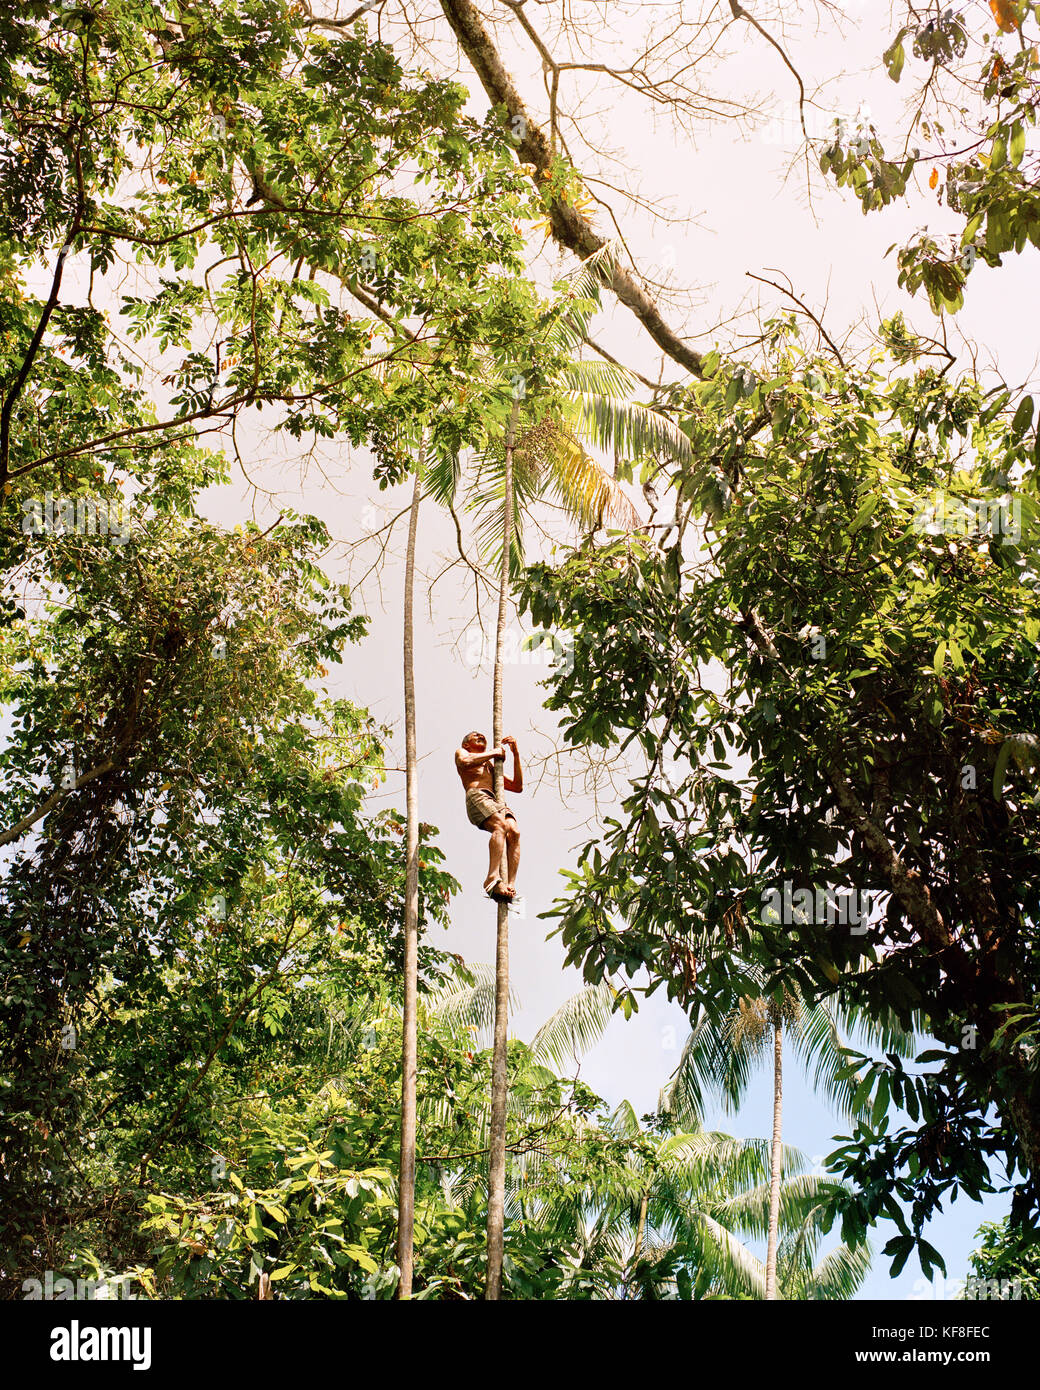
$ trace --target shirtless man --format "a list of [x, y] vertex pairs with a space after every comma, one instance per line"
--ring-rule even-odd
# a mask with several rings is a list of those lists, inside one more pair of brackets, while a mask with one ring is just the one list
[[[519, 858], [519, 834], [515, 817], [504, 801], [496, 802], [493, 792], [492, 763], [505, 757], [506, 747], [512, 752], [512, 775], [504, 776], [504, 790], [521, 794], [523, 787], [523, 774], [516, 743], [512, 736], [503, 736], [501, 747], [488, 750], [485, 735], [475, 731], [467, 734], [455, 754], [455, 764], [466, 793], [466, 810], [470, 822], [490, 834], [489, 871], [483, 887], [488, 896], [499, 902], [509, 902], [515, 897], [515, 882]], [[503, 850], [507, 861], [507, 881], [503, 882], [500, 875]]]

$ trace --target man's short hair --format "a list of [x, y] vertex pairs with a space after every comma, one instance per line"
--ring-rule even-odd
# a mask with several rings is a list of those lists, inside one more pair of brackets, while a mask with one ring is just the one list
[[478, 739], [486, 742], [486, 738], [484, 734], [479, 731], [471, 731], [462, 738], [461, 745], [462, 747], [471, 740]]

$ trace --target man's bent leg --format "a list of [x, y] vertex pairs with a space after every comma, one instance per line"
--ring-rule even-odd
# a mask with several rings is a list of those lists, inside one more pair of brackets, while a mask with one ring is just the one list
[[507, 823], [499, 813], [486, 818], [480, 828], [490, 833], [488, 874], [484, 884], [486, 890], [492, 888], [498, 880], [502, 882], [502, 893], [509, 893], [507, 886], [507, 879], [503, 877], [503, 873], [508, 874], [509, 870], [504, 868], [502, 860], [506, 849], [508, 837]]

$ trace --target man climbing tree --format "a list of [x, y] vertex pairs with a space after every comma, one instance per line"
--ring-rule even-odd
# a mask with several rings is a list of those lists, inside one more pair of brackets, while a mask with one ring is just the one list
[[[484, 734], [474, 731], [466, 734], [455, 754], [455, 764], [464, 787], [467, 816], [474, 825], [490, 834], [488, 873], [484, 883], [485, 892], [496, 901], [507, 902], [515, 897], [515, 883], [519, 857], [519, 834], [515, 816], [503, 800], [496, 799], [493, 788], [491, 766], [496, 760], [504, 760], [506, 747], [511, 751], [513, 762], [512, 775], [504, 778], [504, 790], [519, 793], [523, 790], [522, 768], [515, 739], [510, 736], [502, 736], [502, 746], [488, 750]], [[506, 859], [505, 881], [501, 875], [503, 852]]]

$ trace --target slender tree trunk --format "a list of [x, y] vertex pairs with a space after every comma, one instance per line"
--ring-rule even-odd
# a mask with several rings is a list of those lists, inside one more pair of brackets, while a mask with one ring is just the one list
[[648, 1195], [645, 1189], [641, 1196], [634, 1250], [632, 1260], [634, 1265], [640, 1257], [644, 1238], [648, 1206]]
[[774, 1084], [773, 1125], [770, 1172], [770, 1198], [767, 1249], [765, 1299], [777, 1300], [776, 1279], [782, 1145], [782, 1026], [774, 1022], [773, 1048], [774, 1052]]
[[641, 1195], [634, 1246], [630, 1267], [630, 1273], [626, 1289], [626, 1296], [631, 1289], [634, 1282], [635, 1270], [641, 1254], [644, 1240], [648, 1206], [648, 1193], [645, 1188]]
[[[504, 1241], [504, 1199], [506, 1148], [508, 994], [509, 990], [508, 940], [508, 904], [497, 903], [497, 927], [495, 1005], [489, 1150], [487, 1240], [486, 1300], [500, 1300]], [[514, 437], [519, 406], [514, 403], [506, 435], [502, 550], [493, 685], [493, 747], [500, 747], [503, 731], [503, 681], [502, 658], [506, 627], [509, 584], [509, 565], [513, 523], [512, 470]], [[503, 796], [504, 759], [493, 763], [493, 788], [496, 801]], [[508, 881], [503, 865], [502, 879]]]
[[409, 1299], [412, 1292], [416, 1146], [418, 881], [419, 874], [418, 787], [414, 669], [414, 627], [413, 612], [416, 535], [425, 452], [421, 443], [410, 512], [405, 574], [403, 648], [406, 749], [406, 859], [404, 983], [404, 999], [402, 1033], [402, 1072], [397, 1260], [400, 1271], [398, 1299]]

